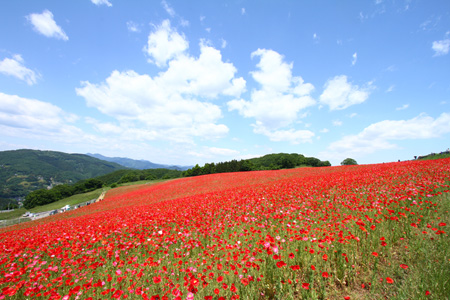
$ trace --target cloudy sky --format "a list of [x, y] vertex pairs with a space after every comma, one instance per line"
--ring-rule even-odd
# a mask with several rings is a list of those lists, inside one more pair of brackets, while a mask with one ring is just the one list
[[374, 163], [410, 159], [417, 155], [443, 151], [450, 147], [450, 4], [449, 0], [287, 1], [196, 1], [50, 0], [34, 1], [3, 1], [0, 5], [0, 150], [27, 148], [75, 153], [92, 153], [149, 160], [158, 163], [188, 165], [253, 157], [271, 153], [288, 152], [317, 157], [337, 165], [348, 156], [362, 163]]

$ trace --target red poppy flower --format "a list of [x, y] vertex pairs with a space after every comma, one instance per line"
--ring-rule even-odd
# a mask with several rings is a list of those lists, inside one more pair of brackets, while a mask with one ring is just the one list
[[402, 264], [400, 264], [400, 267], [406, 270], [407, 268], [408, 270], [408, 265]]
[[242, 280], [241, 278], [241, 283], [245, 286], [247, 286], [249, 284], [249, 280], [245, 278], [243, 278]]
[[278, 268], [280, 268], [287, 265], [284, 261], [278, 261], [276, 264]]
[[191, 285], [196, 286], [199, 284], [199, 280], [196, 278], [191, 278]]
[[330, 276], [327, 272], [323, 272], [322, 275], [322, 277], [327, 278]]
[[388, 277], [386, 277], [386, 279], [387, 283], [392, 284], [394, 281], [392, 278]]
[[160, 276], [157, 276], [153, 277], [153, 281], [156, 285], [157, 284], [161, 282], [161, 277]]
[[308, 283], [302, 283], [302, 288], [307, 289], [309, 289], [310, 284]]

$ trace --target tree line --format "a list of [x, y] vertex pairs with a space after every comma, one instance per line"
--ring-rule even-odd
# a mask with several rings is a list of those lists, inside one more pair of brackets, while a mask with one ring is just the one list
[[274, 170], [292, 168], [303, 166], [316, 167], [332, 166], [329, 161], [321, 161], [320, 159], [313, 157], [306, 157], [303, 155], [294, 153], [292, 154], [280, 153], [278, 154], [269, 154], [261, 157], [242, 160], [234, 160], [216, 163], [207, 163], [201, 168], [197, 163], [194, 167], [183, 172], [184, 177], [204, 175], [218, 173], [251, 171], [264, 170]]

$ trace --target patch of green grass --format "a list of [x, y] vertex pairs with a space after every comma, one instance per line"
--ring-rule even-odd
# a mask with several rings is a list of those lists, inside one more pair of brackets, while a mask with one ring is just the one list
[[[450, 299], [450, 242], [448, 234], [450, 223], [450, 195], [446, 194], [441, 197], [438, 215], [445, 216], [440, 218], [424, 220], [423, 230], [429, 232], [426, 234], [421, 234], [411, 237], [407, 249], [403, 249], [404, 254], [410, 263], [409, 267], [406, 271], [400, 270], [400, 279], [398, 285], [398, 292], [397, 297], [390, 299]], [[438, 230], [442, 230], [446, 232], [445, 234], [435, 234]], [[447, 224], [444, 226], [439, 226], [439, 224]], [[429, 229], [427, 223], [432, 226]], [[428, 290], [428, 297], [426, 294]]]
[[45, 205], [36, 207], [29, 210], [30, 212], [34, 213], [48, 211], [61, 208], [67, 205], [73, 206], [99, 197], [103, 191], [107, 190], [109, 188], [101, 188], [96, 190], [86, 193], [74, 195], [70, 197]]
[[24, 208], [18, 208], [20, 209], [11, 210], [11, 212], [0, 213], [0, 220], [6, 220], [13, 219], [21, 217], [24, 213], [28, 211]]
[[102, 188], [87, 193], [79, 194], [60, 200], [56, 202], [41, 206], [35, 207], [31, 209], [20, 208], [10, 212], [0, 214], [0, 220], [7, 220], [21, 217], [24, 213], [28, 211], [32, 213], [36, 213], [53, 210], [55, 209], [59, 209], [67, 205], [73, 206], [99, 197], [103, 191], [109, 188]]
[[430, 154], [423, 157], [420, 157], [419, 160], [431, 160], [436, 159], [449, 158], [450, 156], [450, 152], [442, 152], [444, 153], [434, 154]]
[[[350, 296], [350, 299], [394, 299], [398, 300], [417, 299], [450, 299], [450, 240], [449, 236], [450, 226], [450, 194], [446, 193], [441, 195], [425, 199], [437, 204], [433, 209], [420, 211], [424, 215], [418, 215], [421, 221], [416, 228], [407, 223], [403, 230], [402, 237], [390, 247], [378, 252], [379, 256], [375, 259], [370, 252], [365, 259], [361, 256], [354, 262], [356, 275], [351, 283], [344, 286], [337, 285], [331, 286], [327, 293], [328, 299], [341, 299], [345, 296]], [[387, 237], [394, 232], [395, 229], [386, 228], [380, 234]], [[387, 281], [387, 277], [392, 278], [393, 284]], [[445, 233], [435, 234], [440, 230]]]

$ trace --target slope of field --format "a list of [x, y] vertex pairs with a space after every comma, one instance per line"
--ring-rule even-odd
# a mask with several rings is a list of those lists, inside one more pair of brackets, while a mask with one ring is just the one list
[[[84, 208], [0, 231], [0, 299], [110, 299], [364, 299], [420, 299], [432, 294], [434, 300], [450, 294], [448, 270], [450, 265], [447, 249], [449, 244], [447, 230], [449, 202], [450, 159], [370, 165], [219, 174], [179, 179], [150, 186], [125, 187], [109, 191], [105, 200]], [[418, 273], [426, 274], [418, 283], [414, 276]], [[424, 255], [419, 254], [420, 249], [431, 249]]]

